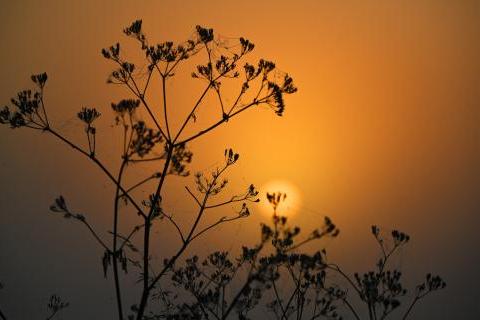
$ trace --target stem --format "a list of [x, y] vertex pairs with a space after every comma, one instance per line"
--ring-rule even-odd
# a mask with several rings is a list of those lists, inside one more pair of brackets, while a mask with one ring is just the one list
[[367, 304], [368, 304], [369, 318], [370, 320], [374, 320], [372, 311], [372, 307], [370, 301], [368, 301]]
[[353, 314], [356, 319], [359, 320], [360, 320], [360, 318], [355, 310], [351, 304], [345, 299], [343, 299], [343, 301], [348, 308]]
[[132, 163], [143, 162], [153, 161], [162, 160], [166, 159], [165, 158], [165, 155], [161, 155], [161, 156], [150, 158], [133, 159], [128, 160]]
[[[190, 119], [203, 99], [207, 93], [210, 88], [211, 84], [210, 82], [192, 109], [190, 113], [187, 117], [179, 130], [176, 135], [173, 141], [175, 143], [184, 129], [188, 123]], [[181, 143], [177, 143], [177, 145], [179, 144]]]
[[166, 127], [167, 134], [168, 136], [168, 140], [171, 141], [171, 137], [169, 128], [167, 112], [166, 90], [166, 80], [164, 75], [162, 78], [162, 90], [164, 115]]
[[167, 215], [169, 214], [164, 214], [162, 215], [166, 218], [173, 224], [177, 231], [179, 235], [182, 242], [184, 243], [185, 241], [185, 239], [182, 232], [180, 228], [173, 218], [174, 217]]
[[421, 299], [417, 295], [410, 305], [402, 319], [403, 320], [407, 319], [407, 317], [411, 311], [418, 300]]
[[144, 227], [144, 225], [138, 225], [133, 228], [133, 229], [127, 237], [123, 237], [119, 235], [117, 236], [123, 240], [123, 242], [120, 246], [119, 250], [122, 250], [124, 246], [128, 243], [132, 244], [131, 243], [130, 240], [137, 231], [141, 229], [140, 228]]
[[108, 251], [110, 251], [109, 249], [101, 239], [90, 225], [86, 220], [80, 220], [89, 230], [93, 236], [99, 243], [100, 245]]
[[[137, 315], [137, 320], [141, 320], [145, 311], [151, 287], [148, 282], [149, 274], [149, 247], [150, 237], [151, 219], [157, 203], [158, 202], [163, 185], [168, 172], [169, 165], [173, 154], [174, 146], [170, 144], [168, 147], [167, 157], [164, 166], [160, 181], [155, 194], [153, 198], [153, 202], [149, 212], [145, 219], [144, 239], [143, 270], [143, 289], [140, 303], [139, 308]], [[155, 278], [158, 279], [158, 276]]]
[[360, 291], [350, 278], [340, 269], [340, 267], [334, 264], [328, 264], [326, 267], [337, 272], [343, 276], [350, 284], [352, 286], [359, 296], [361, 296], [361, 292]]
[[228, 319], [227, 318], [228, 316], [237, 302], [240, 298], [244, 291], [245, 291], [252, 281], [251, 277], [250, 279], [249, 277], [243, 286], [239, 291], [230, 304], [229, 307], [224, 314], [223, 313], [222, 320]]
[[119, 202], [120, 188], [119, 188], [125, 167], [127, 163], [126, 157], [124, 158], [120, 167], [117, 182], [118, 180], [114, 201], [114, 210], [113, 233], [113, 267], [116, 296], [119, 319], [123, 320], [123, 312], [120, 283], [119, 283], [117, 251], [118, 220], [119, 206]]
[[45, 121], [48, 127], [49, 124], [48, 117], [46, 111], [44, 102], [43, 97], [43, 93], [44, 91], [42, 87], [40, 95], [40, 101], [43, 113], [45, 118]]
[[[255, 101], [248, 104], [235, 112], [228, 116], [228, 118], [223, 118], [214, 124], [209, 127], [186, 139], [180, 142], [175, 143], [175, 145], [179, 145], [184, 144], [203, 135], [204, 134], [212, 130], [234, 116], [246, 110], [252, 106], [260, 103], [259, 101]], [[178, 135], [177, 134], [177, 137], [173, 140], [176, 141], [178, 137]]]
[[222, 97], [220, 93], [220, 88], [216, 87], [215, 86], [215, 90], [217, 94], [221, 108], [222, 115], [222, 117], [225, 113], [226, 115], [223, 103]]
[[276, 280], [272, 279], [272, 286], [274, 290], [275, 295], [281, 310], [283, 316], [286, 312], [284, 308], [282, 303], [281, 298], [278, 292], [275, 281]]
[[91, 126], [88, 126], [85, 131], [86, 131], [87, 140], [88, 142], [88, 146], [90, 153], [91, 155], [92, 153], [92, 145], [90, 137], [90, 131], [89, 133], [90, 127]]
[[150, 82], [151, 77], [153, 73], [153, 69], [151, 70], [149, 70], [147, 79], [143, 90], [141, 94], [143, 96], [145, 96], [146, 92], [147, 89]]
[[149, 242], [151, 222], [148, 216], [145, 221], [144, 238], [144, 244], [143, 267], [143, 289], [139, 309], [137, 315], [137, 320], [141, 320], [145, 311], [149, 295], [148, 285], [149, 271]]
[[[148, 286], [148, 261], [149, 239], [149, 234], [150, 222], [148, 218], [146, 221], [145, 227], [144, 248], [144, 287], [138, 313], [137, 314], [137, 320], [141, 320], [145, 311], [148, 298], [150, 292], [161, 278], [174, 264], [186, 249], [191, 242], [195, 239], [194, 233], [202, 217], [206, 207], [207, 201], [210, 195], [211, 189], [215, 186], [215, 182], [227, 167], [223, 168], [212, 182], [210, 187], [206, 192], [203, 200], [200, 206], [200, 209], [195, 221], [178, 252], [171, 258], [158, 275], [156, 275], [152, 282]], [[166, 165], [164, 169], [160, 183], [156, 193], [154, 199], [158, 197], [162, 186], [168, 165], [172, 156], [174, 146], [170, 146], [168, 152]], [[150, 217], [153, 211], [151, 209], [149, 216]], [[147, 266], [145, 269], [145, 262], [147, 262]]]
[[138, 211], [139, 214], [146, 217], [142, 209], [138, 205], [135, 201], [125, 190], [118, 182], [108, 170], [97, 158], [93, 157], [89, 154], [65, 138], [49, 127], [43, 129], [49, 132], [67, 144], [71, 147], [92, 160], [108, 177], [115, 185], [119, 187], [122, 192]]
[[[300, 279], [296, 280], [293, 280], [296, 282], [296, 286], [295, 289], [291, 295], [288, 301], [284, 311], [282, 314], [281, 319], [285, 319], [286, 320], [288, 319], [286, 313], [287, 312], [289, 308], [291, 303], [292, 303], [293, 299], [297, 293], [300, 289], [300, 285], [301, 285]], [[293, 277], [293, 273], [292, 271], [292, 275]]]
[[[156, 173], [142, 180], [134, 185], [130, 187], [125, 191], [130, 192], [135, 189], [151, 180], [155, 179], [159, 177], [159, 174]], [[125, 195], [123, 194], [119, 196], [122, 197]]]
[[197, 198], [190, 190], [186, 185], [185, 188], [187, 191], [193, 198], [199, 207], [201, 206], [201, 204], [199, 200]]

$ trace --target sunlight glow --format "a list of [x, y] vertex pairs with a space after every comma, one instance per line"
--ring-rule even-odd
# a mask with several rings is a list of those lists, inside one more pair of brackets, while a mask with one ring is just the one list
[[301, 204], [301, 193], [298, 187], [288, 181], [284, 180], [272, 180], [263, 185], [260, 189], [260, 207], [262, 212], [270, 217], [273, 213], [272, 205], [268, 201], [266, 196], [267, 192], [270, 193], [284, 193], [288, 195], [283, 202], [278, 206], [277, 211], [278, 215], [291, 216], [296, 214]]

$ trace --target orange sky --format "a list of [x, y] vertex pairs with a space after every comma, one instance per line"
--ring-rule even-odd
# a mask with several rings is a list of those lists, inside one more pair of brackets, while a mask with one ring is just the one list
[[[368, 264], [364, 257], [375, 258], [374, 243], [369, 235], [370, 224], [400, 229], [412, 235], [413, 241], [400, 260], [412, 279], [419, 279], [427, 270], [445, 275], [450, 288], [419, 308], [418, 319], [427, 313], [436, 319], [470, 318], [480, 312], [477, 305], [480, 277], [472, 274], [480, 259], [475, 243], [479, 242], [480, 175], [480, 1], [462, 1], [257, 1], [101, 1], [21, 1], [3, 4], [0, 16], [1, 61], [0, 102], [5, 103], [19, 90], [29, 85], [29, 74], [46, 71], [50, 76], [46, 95], [50, 112], [58, 128], [74, 139], [81, 139], [82, 126], [74, 118], [81, 106], [97, 106], [103, 114], [99, 156], [115, 167], [116, 153], [109, 146], [115, 136], [109, 104], [127, 93], [104, 82], [112, 66], [101, 57], [100, 49], [118, 41], [127, 44], [128, 53], [136, 57], [134, 46], [120, 31], [134, 20], [142, 17], [146, 33], [153, 42], [167, 40], [182, 41], [189, 37], [197, 24], [209, 26], [224, 37], [245, 37], [257, 44], [252, 57], [273, 59], [280, 69], [291, 74], [300, 91], [288, 97], [285, 116], [279, 119], [270, 110], [252, 110], [190, 146], [195, 154], [192, 171], [211, 168], [221, 161], [225, 147], [232, 147], [241, 153], [241, 162], [229, 175], [237, 188], [252, 183], [260, 186], [272, 180], [286, 180], [297, 187], [303, 198], [293, 221], [306, 228], [319, 222], [323, 215], [329, 215], [341, 229], [341, 236], [327, 245], [333, 256], [350, 267], [366, 268]], [[28, 297], [30, 305], [40, 305], [41, 297], [56, 289], [81, 295], [70, 298], [94, 305], [99, 301], [85, 295], [102, 277], [92, 243], [84, 243], [85, 233], [79, 228], [49, 215], [46, 209], [56, 195], [63, 194], [101, 228], [109, 229], [112, 188], [92, 165], [49, 137], [24, 130], [13, 131], [1, 128], [0, 275], [5, 284], [19, 280], [18, 289], [9, 288], [11, 297], [19, 297], [29, 282], [36, 287]], [[231, 236], [223, 241], [229, 247], [242, 244], [241, 234], [256, 234], [258, 224], [265, 216], [259, 213], [226, 229]], [[175, 111], [181, 112], [196, 93], [194, 85], [184, 83], [181, 75], [170, 87]], [[188, 213], [182, 193], [170, 201], [172, 207]], [[192, 184], [192, 178], [174, 180], [169, 187], [180, 192], [185, 184]], [[82, 271], [86, 276], [72, 279], [67, 274]], [[44, 279], [53, 270], [59, 274], [58, 279]], [[208, 239], [224, 237], [220, 229]], [[18, 239], [18, 230], [24, 230], [25, 238]], [[79, 290], [67, 291], [64, 283]], [[15, 312], [22, 314], [20, 306], [14, 306]], [[25, 269], [25, 273], [18, 273], [18, 265]]]

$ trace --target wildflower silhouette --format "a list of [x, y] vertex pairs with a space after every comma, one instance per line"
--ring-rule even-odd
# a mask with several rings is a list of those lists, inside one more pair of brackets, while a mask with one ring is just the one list
[[[249, 203], [259, 201], [259, 195], [253, 183], [222, 201], [218, 197], [229, 183], [226, 174], [239, 161], [240, 155], [228, 147], [225, 151], [223, 164], [208, 174], [200, 172], [193, 175], [196, 190], [185, 187], [186, 194], [196, 205], [193, 222], [187, 229], [176, 222], [175, 215], [164, 209], [163, 201], [169, 194], [164, 182], [171, 176], [190, 176], [189, 165], [193, 158], [189, 145], [249, 110], [263, 107], [271, 110], [279, 117], [285, 112], [285, 96], [297, 92], [290, 75], [278, 70], [275, 63], [264, 59], [254, 62], [246, 60], [255, 47], [252, 42], [240, 36], [232, 45], [219, 40], [212, 29], [198, 26], [192, 39], [176, 44], [171, 41], [152, 43], [142, 29], [142, 20], [137, 20], [123, 30], [126, 36], [135, 40], [145, 59], [139, 66], [124, 57], [120, 44], [116, 43], [102, 50], [102, 56], [114, 66], [107, 79], [108, 83], [124, 87], [131, 95], [111, 104], [116, 125], [120, 128], [121, 151], [118, 171], [114, 172], [102, 162], [102, 151], [97, 149], [97, 119], [107, 113], [90, 106], [82, 108], [76, 115], [83, 124], [87, 147], [64, 136], [51, 121], [44, 99], [48, 76], [44, 73], [31, 76], [36, 89], [20, 91], [0, 112], [0, 122], [14, 129], [27, 128], [49, 134], [87, 158], [102, 171], [115, 187], [110, 232], [100, 232], [88, 221], [88, 214], [76, 212], [60, 194], [50, 208], [53, 213], [84, 226], [102, 249], [101, 265], [104, 275], [114, 282], [117, 319], [224, 319], [235, 317], [245, 319], [262, 307], [279, 319], [315, 319], [320, 318], [341, 319], [344, 305], [359, 320], [361, 315], [353, 307], [347, 290], [328, 282], [327, 274], [335, 271], [345, 277], [368, 308], [369, 319], [383, 319], [396, 310], [406, 292], [400, 283], [401, 273], [387, 270], [387, 261], [397, 248], [406, 244], [409, 239], [403, 232], [391, 233], [396, 246], [388, 252], [374, 231], [384, 256], [377, 264], [376, 271], [350, 278], [339, 267], [328, 262], [325, 250], [321, 249], [312, 254], [302, 253], [304, 244], [339, 235], [339, 230], [328, 217], [321, 226], [302, 239], [298, 227], [290, 228], [285, 217], [276, 215], [276, 207], [287, 196], [283, 194], [268, 194], [268, 200], [273, 206], [272, 226], [262, 225], [258, 245], [243, 248], [239, 257], [231, 258], [228, 252], [216, 251], [202, 259], [196, 255], [185, 260], [183, 256], [192, 243], [213, 229], [250, 215]], [[194, 58], [202, 60], [191, 72], [192, 81], [200, 81], [205, 85], [189, 112], [177, 128], [171, 125], [174, 109], [167, 98], [167, 83], [181, 70], [179, 66]], [[152, 230], [161, 223], [171, 225], [178, 237], [178, 246], [172, 256], [152, 246]], [[405, 313], [405, 319], [418, 301], [431, 292], [446, 287], [440, 277], [428, 275], [425, 281], [417, 287], [416, 296]], [[217, 112], [210, 124], [193, 133], [188, 133], [199, 116], [199, 110], [205, 107], [207, 97], [218, 102]], [[123, 292], [132, 288], [122, 288], [120, 278], [127, 272], [138, 272], [141, 289], [136, 301], [126, 302]], [[207, 211], [224, 206], [238, 206], [236, 214], [220, 217], [210, 225], [204, 219]], [[155, 163], [149, 176], [135, 181], [127, 180], [126, 172], [134, 171], [139, 163]], [[48, 306], [50, 319], [70, 305], [53, 294]], [[119, 227], [128, 223], [120, 213], [120, 203], [126, 203], [128, 213], [137, 220], [126, 234], [120, 234]], [[227, 82], [236, 87], [238, 92], [231, 99], [225, 99], [224, 86]], [[152, 269], [152, 253], [163, 256], [163, 264]], [[147, 190], [148, 197], [142, 199], [135, 193], [138, 189]], [[160, 93], [151, 88], [154, 80], [160, 83]], [[147, 118], [141, 119], [138, 109], [146, 110]], [[148, 190], [147, 182], [156, 181], [155, 188]], [[160, 96], [160, 105], [154, 105], [155, 96]], [[1, 310], [0, 318], [7, 319]]]

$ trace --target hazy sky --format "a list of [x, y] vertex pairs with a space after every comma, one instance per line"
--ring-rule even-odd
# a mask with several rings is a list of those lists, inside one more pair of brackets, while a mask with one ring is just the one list
[[[480, 1], [455, 0], [377, 1], [60, 1], [2, 1], [0, 13], [1, 66], [0, 105], [6, 104], [16, 92], [30, 85], [30, 74], [45, 71], [50, 75], [45, 98], [56, 128], [83, 144], [82, 125], [75, 120], [76, 113], [82, 106], [96, 106], [103, 114], [99, 136], [99, 156], [116, 169], [119, 159], [113, 147], [119, 145], [109, 104], [128, 93], [104, 83], [112, 66], [100, 55], [100, 50], [118, 41], [126, 44], [128, 55], [139, 57], [132, 42], [120, 32], [135, 19], [141, 18], [152, 42], [187, 40], [197, 24], [209, 26], [225, 38], [244, 36], [257, 44], [253, 56], [268, 58], [293, 77], [299, 92], [287, 98], [285, 117], [278, 118], [268, 109], [252, 110], [190, 146], [195, 154], [191, 170], [211, 169], [222, 161], [224, 147], [232, 147], [241, 153], [241, 163], [229, 174], [235, 189], [252, 183], [262, 186], [273, 180], [287, 181], [297, 189], [299, 195], [292, 221], [308, 230], [326, 215], [330, 216], [342, 231], [338, 239], [325, 243], [332, 257], [352, 270], [365, 271], [376, 259], [375, 244], [369, 233], [372, 224], [409, 233], [413, 238], [396, 263], [403, 268], [408, 279], [420, 281], [426, 272], [440, 273], [448, 283], [447, 290], [428, 298], [415, 312], [413, 319], [472, 319], [480, 315], [479, 234], [480, 216]], [[111, 217], [112, 187], [97, 168], [51, 137], [27, 130], [10, 130], [3, 126], [0, 130], [0, 280], [6, 287], [0, 291], [0, 304], [12, 318], [22, 319], [33, 313], [43, 315], [47, 298], [52, 293], [62, 294], [73, 305], [64, 313], [67, 319], [85, 319], [100, 311], [107, 320], [113, 309], [112, 281], [103, 279], [100, 261], [102, 253], [79, 225], [52, 216], [47, 207], [58, 194], [62, 194], [80, 211], [85, 212], [100, 230], [108, 230]], [[226, 248], [238, 247], [249, 237], [257, 234], [258, 224], [268, 216], [255, 207], [253, 216], [210, 235], [202, 245], [221, 238]], [[188, 78], [180, 76], [170, 86], [175, 115], [172, 126], [178, 125], [185, 107], [198, 93]], [[176, 195], [169, 200], [172, 208], [188, 214], [183, 185], [192, 185], [192, 177], [173, 180], [168, 187]], [[156, 240], [159, 248], [171, 232], [159, 230]]]

